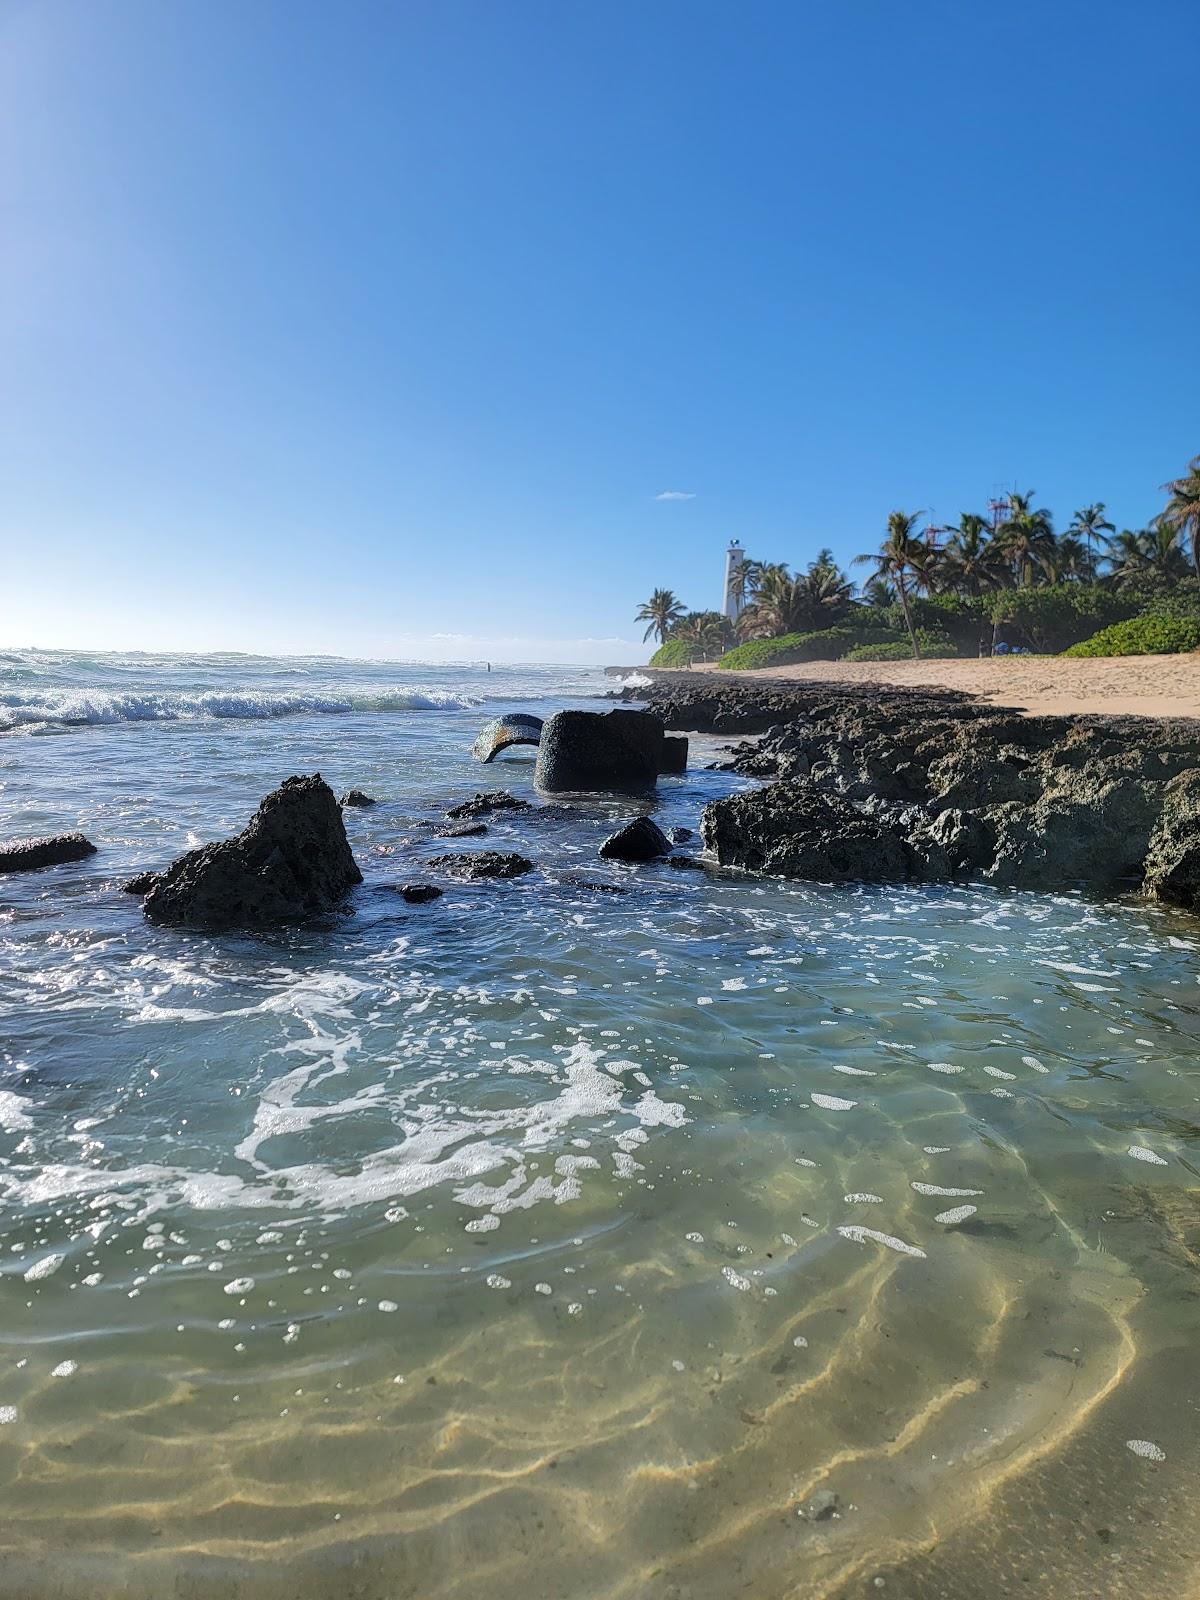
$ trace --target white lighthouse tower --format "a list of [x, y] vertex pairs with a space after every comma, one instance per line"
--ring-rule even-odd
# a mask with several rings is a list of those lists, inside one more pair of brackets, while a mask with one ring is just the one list
[[732, 539], [726, 554], [722, 611], [731, 624], [735, 623], [745, 603], [744, 596], [744, 587], [739, 576], [739, 570], [745, 560], [745, 552], [738, 539]]

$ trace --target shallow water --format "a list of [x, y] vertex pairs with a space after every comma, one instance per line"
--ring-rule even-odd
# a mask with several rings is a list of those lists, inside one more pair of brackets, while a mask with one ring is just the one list
[[[525, 880], [450, 887], [438, 903], [408, 908], [391, 889], [440, 848], [427, 827], [451, 800], [494, 783], [531, 794], [528, 756], [481, 771], [466, 751], [486, 709], [362, 710], [111, 722], [0, 742], [0, 832], [82, 826], [103, 848], [91, 861], [0, 882], [0, 1589], [24, 1595], [541, 1597], [1151, 1595], [1189, 1592], [1196, 1552], [1198, 1200], [1196, 922], [1152, 907], [983, 890], [828, 888], [599, 863], [593, 853], [621, 804], [583, 805], [570, 818], [497, 818], [486, 843], [524, 849], [540, 867]], [[149, 928], [118, 884], [129, 872], [240, 826], [264, 791], [290, 772], [320, 769], [338, 789], [358, 784], [383, 802], [346, 820], [365, 877], [353, 917], [326, 931], [215, 939]], [[734, 780], [696, 770], [662, 785], [661, 820], [695, 826], [701, 805]], [[629, 887], [615, 896], [566, 882], [568, 871]], [[457, 698], [506, 691], [460, 673]]]

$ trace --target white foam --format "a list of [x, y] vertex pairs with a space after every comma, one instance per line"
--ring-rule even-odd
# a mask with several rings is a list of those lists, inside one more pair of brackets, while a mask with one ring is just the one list
[[1131, 1145], [1128, 1149], [1127, 1154], [1134, 1159], [1145, 1163], [1164, 1166], [1168, 1164], [1166, 1160], [1153, 1151], [1143, 1146]]
[[963, 1070], [961, 1066], [949, 1063], [939, 1062], [928, 1063], [929, 1070], [946, 1075], [960, 1074]]
[[926, 1252], [895, 1237], [858, 1224], [839, 1225], [837, 1232], [843, 1237], [854, 1242], [861, 1243], [867, 1240], [871, 1240], [899, 1253], [913, 1257], [926, 1258]]
[[977, 1189], [967, 1188], [946, 1187], [913, 1180], [910, 1186], [916, 1192], [926, 1196], [949, 1197], [972, 1197], [980, 1195], [984, 1192]]
[[25, 1282], [35, 1282], [48, 1278], [57, 1272], [64, 1262], [65, 1257], [61, 1254], [49, 1254], [27, 1268], [23, 1275]]
[[953, 1225], [966, 1220], [977, 1213], [977, 1207], [968, 1204], [952, 1208], [937, 1214], [934, 1219], [938, 1223], [946, 1225]]
[[1152, 1441], [1141, 1439], [1133, 1439], [1125, 1441], [1126, 1447], [1138, 1457], [1157, 1462], [1166, 1460], [1166, 1452], [1158, 1445]]
[[463, 709], [482, 704], [479, 696], [429, 688], [346, 694], [290, 694], [263, 690], [235, 689], [189, 693], [164, 691], [42, 690], [6, 693], [0, 703], [0, 733], [48, 727], [113, 725], [126, 723], [225, 720], [269, 720], [301, 715], [339, 715]]
[[25, 1108], [30, 1105], [29, 1101], [10, 1090], [0, 1090], [0, 1131], [7, 1133], [15, 1132], [31, 1128], [33, 1124], [32, 1119]]
[[870, 1192], [851, 1192], [844, 1195], [844, 1202], [848, 1204], [864, 1203], [871, 1204], [883, 1204], [883, 1198]]
[[813, 1104], [823, 1109], [832, 1110], [846, 1110], [854, 1108], [858, 1102], [837, 1096], [813, 1092], [810, 1097]]
[[78, 1369], [78, 1364], [73, 1360], [68, 1359], [61, 1362], [52, 1369], [51, 1376], [62, 1378], [72, 1376]]
[[751, 1286], [750, 1280], [737, 1272], [732, 1267], [726, 1266], [721, 1268], [721, 1274], [730, 1285], [735, 1289], [742, 1292], [748, 1291]]
[[254, 1289], [256, 1280], [252, 1277], [238, 1277], [224, 1285], [224, 1294], [232, 1296], [245, 1295]]

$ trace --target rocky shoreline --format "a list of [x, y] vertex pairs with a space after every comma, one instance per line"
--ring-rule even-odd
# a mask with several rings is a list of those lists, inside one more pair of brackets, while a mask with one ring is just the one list
[[[627, 866], [732, 869], [824, 883], [989, 883], [998, 887], [1141, 894], [1200, 914], [1200, 721], [1100, 716], [1029, 716], [950, 691], [900, 690], [866, 693], [845, 684], [725, 681], [691, 674], [664, 676], [621, 694], [647, 709], [554, 714], [537, 744], [536, 792], [586, 802], [590, 796], [625, 794], [656, 810], [657, 783], [686, 769], [688, 741], [665, 730], [748, 735], [717, 767], [758, 781], [754, 786], [708, 803], [699, 821], [704, 856], [676, 853], [690, 829], [661, 830], [648, 814], [638, 815], [600, 843], [598, 858]], [[161, 872], [142, 872], [125, 884], [152, 922], [204, 930], [265, 928], [337, 915], [362, 877], [346, 834], [342, 812], [373, 808], [375, 798], [354, 788], [338, 799], [319, 775], [290, 778], [265, 798], [241, 834], [189, 851]], [[429, 842], [486, 837], [495, 818], [513, 813], [550, 820], [576, 815], [574, 806], [526, 800], [501, 790], [476, 793], [427, 823]], [[458, 881], [516, 878], [534, 871], [535, 862], [520, 852], [484, 848], [436, 855], [411, 864]], [[80, 834], [10, 842], [0, 859], [0, 871], [19, 872], [92, 854], [96, 848]], [[396, 886], [413, 903], [438, 897], [438, 886], [414, 881]], [[586, 885], [622, 892], [621, 883]]]
[[762, 739], [734, 750], [729, 769], [765, 780], [764, 786], [709, 805], [701, 825], [705, 845], [717, 864], [818, 881], [943, 883], [976, 879], [1008, 887], [1142, 891], [1154, 900], [1200, 911], [1200, 723], [1096, 716], [1032, 717], [986, 705], [955, 692], [903, 691], [865, 693], [843, 684], [725, 683], [710, 677], [684, 681], [661, 678], [625, 696], [642, 702], [671, 728], [718, 733], [761, 733]]

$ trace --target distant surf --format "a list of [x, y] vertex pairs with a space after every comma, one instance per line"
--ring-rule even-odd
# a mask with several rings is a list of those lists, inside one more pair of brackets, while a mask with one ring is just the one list
[[251, 721], [310, 716], [326, 717], [468, 710], [489, 701], [519, 702], [562, 696], [597, 695], [610, 686], [598, 669], [531, 665], [488, 668], [486, 664], [433, 664], [312, 658], [7, 651], [0, 654], [0, 735], [59, 733], [78, 728], [143, 723]]
[[407, 691], [340, 697], [235, 691], [192, 694], [72, 692], [0, 695], [0, 731], [11, 732], [43, 726], [78, 726], [141, 721], [157, 722], [202, 719], [266, 719], [298, 715], [465, 709], [480, 704], [481, 698], [436, 691]]

